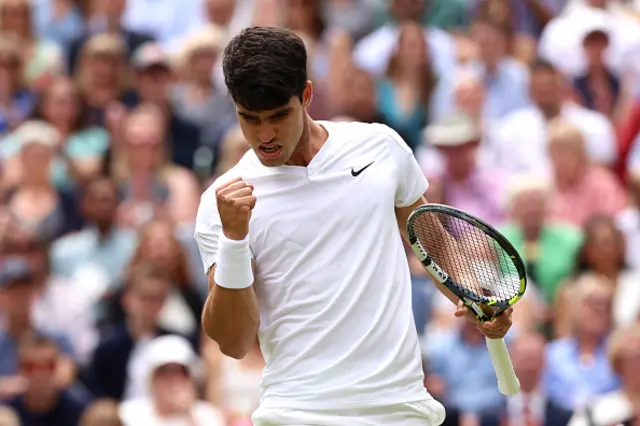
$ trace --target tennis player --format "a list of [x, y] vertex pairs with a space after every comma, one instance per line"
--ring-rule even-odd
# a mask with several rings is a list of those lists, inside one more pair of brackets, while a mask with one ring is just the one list
[[[409, 214], [423, 202], [428, 183], [406, 143], [392, 129], [380, 124], [315, 122], [305, 112], [313, 97], [313, 87], [307, 79], [307, 55], [302, 41], [293, 33], [285, 29], [254, 27], [243, 30], [225, 48], [223, 63], [226, 85], [235, 102], [241, 130], [252, 149], [203, 194], [197, 217], [195, 234], [211, 289], [201, 317], [206, 334], [217, 342], [224, 354], [239, 359], [245, 356], [258, 335], [266, 366], [263, 375], [261, 405], [252, 416], [255, 425], [389, 426], [440, 425], [445, 415], [443, 406], [426, 392], [418, 340], [412, 314], [410, 273], [402, 239]], [[477, 328], [489, 338], [502, 338], [512, 324], [509, 313]], [[439, 288], [456, 304], [458, 300], [444, 288]], [[460, 304], [455, 316], [469, 314]]]

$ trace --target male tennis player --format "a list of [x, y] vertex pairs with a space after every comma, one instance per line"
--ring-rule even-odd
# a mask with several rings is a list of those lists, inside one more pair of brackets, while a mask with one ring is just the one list
[[[226, 84], [235, 102], [241, 130], [252, 148], [233, 169], [221, 176], [202, 196], [197, 218], [195, 234], [209, 280], [210, 292], [203, 313], [203, 326], [208, 336], [217, 341], [224, 355], [242, 359], [258, 336], [266, 363], [263, 375], [261, 405], [252, 417], [255, 425], [389, 426], [438, 425], [444, 420], [444, 409], [424, 388], [420, 351], [411, 308], [410, 274], [402, 239], [409, 214], [423, 202], [428, 183], [407, 145], [393, 130], [381, 124], [314, 122], [306, 113], [314, 93], [306, 74], [307, 56], [302, 40], [285, 29], [254, 27], [243, 31], [226, 46], [223, 63]], [[490, 338], [502, 338], [510, 326], [510, 313], [478, 328]], [[456, 304], [457, 299], [445, 289], [440, 289]], [[459, 307], [456, 316], [465, 315], [466, 309]]]

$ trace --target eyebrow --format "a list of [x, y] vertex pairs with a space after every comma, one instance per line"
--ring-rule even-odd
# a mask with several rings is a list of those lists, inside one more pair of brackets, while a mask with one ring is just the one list
[[[275, 112], [268, 117], [269, 118], [276, 118], [280, 116], [284, 115], [290, 112], [292, 109], [291, 107], [287, 107], [283, 109]], [[257, 119], [260, 118], [256, 116], [248, 113], [238, 111], [238, 115], [239, 115], [245, 118], [253, 119]]]

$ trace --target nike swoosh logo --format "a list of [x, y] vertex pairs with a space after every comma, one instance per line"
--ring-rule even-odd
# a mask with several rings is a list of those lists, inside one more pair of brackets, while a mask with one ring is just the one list
[[359, 175], [365, 170], [373, 164], [375, 162], [372, 162], [365, 166], [361, 169], [357, 171], [355, 171], [352, 167], [351, 171], [351, 174], [353, 177], [357, 177]]

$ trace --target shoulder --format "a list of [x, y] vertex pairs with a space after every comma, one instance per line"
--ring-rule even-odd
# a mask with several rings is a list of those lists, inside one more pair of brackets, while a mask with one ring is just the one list
[[60, 256], [65, 256], [73, 255], [73, 251], [74, 252], [82, 248], [82, 247], [87, 241], [88, 237], [88, 233], [85, 231], [80, 231], [75, 233], [64, 236], [56, 240], [52, 243], [51, 250], [53, 255]]
[[143, 398], [138, 398], [134, 399], [126, 400], [119, 404], [119, 414], [125, 423], [135, 423], [136, 421], [140, 421], [146, 418], [147, 420], [152, 414], [152, 409], [150, 400]]
[[557, 339], [552, 341], [548, 343], [546, 348], [546, 352], [549, 357], [563, 357], [568, 355], [573, 345], [573, 342], [571, 338], [563, 338]]
[[397, 132], [385, 124], [377, 123], [351, 122], [319, 122], [319, 124], [325, 125], [332, 136], [339, 138], [346, 143], [351, 143], [356, 144], [360, 147], [389, 146], [399, 146], [408, 153], [412, 153], [411, 149]]
[[502, 130], [514, 130], [519, 128], [523, 123], [530, 122], [536, 120], [537, 115], [535, 109], [531, 107], [524, 107], [511, 112], [505, 116], [497, 122], [497, 126]]
[[569, 106], [566, 110], [567, 118], [571, 120], [576, 126], [579, 126], [584, 129], [595, 130], [601, 130], [608, 131], [613, 129], [611, 122], [607, 118], [607, 117], [600, 113], [583, 107], [576, 104]]

